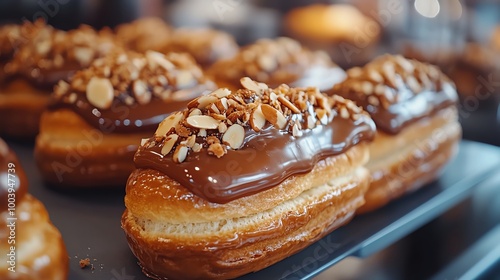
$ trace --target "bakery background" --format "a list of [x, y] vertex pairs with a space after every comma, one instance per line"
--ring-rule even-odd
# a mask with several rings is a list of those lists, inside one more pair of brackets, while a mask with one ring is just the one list
[[[108, 1], [90, 0], [48, 0], [30, 1], [2, 0], [0, 4], [0, 23], [20, 22], [23, 18], [31, 21], [41, 17], [46, 19], [48, 23], [62, 29], [72, 29], [83, 23], [99, 28], [110, 27], [142, 17], [151, 16], [161, 17], [174, 26], [208, 26], [231, 33], [242, 46], [264, 37], [291, 36], [312, 49], [323, 49], [344, 69], [364, 63], [383, 53], [397, 53], [439, 65], [455, 82], [460, 94], [459, 113], [464, 133], [464, 138], [500, 146], [500, 39], [500, 5], [497, 1], [421, 0], [401, 1], [389, 0], [367, 1], [288, 1], [194, 0], [172, 1], [150, 0], [112, 0]], [[356, 279], [369, 277], [373, 279], [421, 279], [434, 275], [477, 241], [500, 221], [499, 175], [476, 188], [472, 196], [440, 217], [384, 250], [366, 259], [348, 258], [319, 275], [316, 279]], [[488, 278], [500, 275], [500, 261], [496, 260], [497, 265], [483, 277]]]

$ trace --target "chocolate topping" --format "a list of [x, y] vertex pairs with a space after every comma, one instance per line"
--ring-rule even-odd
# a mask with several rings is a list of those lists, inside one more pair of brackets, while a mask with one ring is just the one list
[[170, 113], [185, 107], [187, 100], [200, 96], [204, 91], [214, 90], [215, 85], [205, 77], [200, 69], [189, 55], [185, 54], [170, 53], [166, 55], [151, 51], [142, 54], [131, 52], [117, 51], [103, 58], [95, 60], [89, 68], [76, 73], [68, 83], [62, 81], [56, 86], [49, 109], [68, 108], [76, 112], [90, 124], [106, 132], [128, 132], [153, 131], [159, 123]]
[[161, 123], [153, 137], [144, 140], [134, 158], [137, 168], [153, 168], [175, 180], [195, 194], [211, 202], [224, 203], [274, 187], [293, 175], [310, 172], [318, 161], [344, 152], [361, 141], [368, 141], [374, 137], [375, 127], [369, 116], [352, 102], [339, 96], [327, 97], [319, 92], [318, 88], [291, 88], [286, 85], [282, 85], [275, 89], [269, 89], [267, 85], [255, 82], [247, 78], [242, 78], [242, 85], [246, 88], [234, 92], [224, 89], [219, 89], [208, 95], [197, 98], [188, 104], [188, 109], [172, 114]]
[[27, 180], [23, 170], [20, 165], [18, 160], [14, 153], [10, 150], [6, 143], [0, 138], [0, 176], [1, 180], [0, 185], [0, 211], [4, 211], [8, 209], [9, 198], [9, 194], [15, 194], [15, 204], [19, 202], [27, 192]]
[[233, 57], [238, 51], [238, 46], [233, 38], [230, 34], [212, 29], [206, 29], [180, 28], [174, 30], [166, 46], [162, 51], [166, 53], [169, 52], [186, 52], [192, 55], [199, 64], [205, 67], [208, 66], [221, 59], [227, 59]]
[[336, 83], [345, 78], [345, 72], [331, 61], [328, 55], [323, 52], [313, 52], [305, 48], [298, 42], [289, 38], [282, 37], [274, 40], [268, 39], [262, 39], [251, 45], [242, 48], [234, 58], [220, 61], [214, 64], [208, 72], [214, 76], [216, 80], [230, 84], [237, 89], [240, 78], [246, 76], [265, 83], [273, 87], [285, 84], [295, 87], [315, 86], [323, 90], [329, 89]]
[[30, 82], [36, 86], [44, 88], [51, 88], [60, 80], [67, 80], [74, 72], [90, 65], [93, 60], [106, 54], [117, 47], [110, 32], [105, 30], [98, 32], [88, 26], [83, 25], [76, 29], [69, 31], [56, 30], [50, 27], [39, 28], [34, 36], [27, 42], [21, 45], [15, 54], [13, 60], [5, 66], [5, 74], [12, 79], [22, 78]]
[[457, 94], [453, 83], [435, 66], [414, 60], [406, 59], [399, 55], [394, 56], [384, 55], [361, 68], [357, 67], [347, 70], [348, 78], [330, 90], [328, 94], [337, 94], [354, 101], [370, 113], [378, 128], [390, 134], [397, 134], [408, 124], [430, 115], [445, 107], [454, 105], [457, 99]]

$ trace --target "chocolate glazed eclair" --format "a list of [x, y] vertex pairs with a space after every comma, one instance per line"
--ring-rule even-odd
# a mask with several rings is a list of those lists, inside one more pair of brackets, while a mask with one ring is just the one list
[[340, 96], [326, 97], [316, 88], [292, 88], [286, 85], [271, 89], [266, 85], [244, 77], [241, 81], [244, 88], [237, 91], [222, 88], [190, 102], [184, 110], [172, 114], [161, 123], [152, 137], [144, 139], [134, 158], [137, 169], [131, 174], [127, 183], [125, 202], [126, 208], [121, 220], [130, 246], [145, 274], [154, 279], [231, 279], [269, 266], [297, 252], [350, 220], [355, 210], [363, 204], [363, 197], [369, 183], [369, 173], [363, 166], [369, 157], [366, 143], [374, 137], [375, 125], [366, 112]]
[[26, 23], [20, 27], [18, 41], [17, 51], [13, 52], [13, 58], [3, 68], [3, 77], [0, 81], [0, 127], [0, 134], [25, 140], [32, 140], [37, 134], [41, 114], [48, 104], [50, 93], [59, 80], [68, 80], [72, 74], [79, 70], [89, 66], [93, 59], [106, 55], [115, 45], [111, 33], [106, 31], [98, 32], [87, 26], [81, 26], [77, 29], [67, 31], [57, 30], [40, 22], [34, 24]]
[[[64, 243], [60, 233], [50, 220], [47, 211], [41, 202], [28, 193], [28, 184], [26, 176], [17, 158], [2, 139], [0, 139], [0, 175], [2, 179], [0, 183], [0, 250], [3, 255], [0, 264], [0, 279], [11, 280], [43, 280], [47, 279], [62, 280], [67, 279], [68, 269], [68, 257]], [[12, 251], [15, 255], [14, 261], [11, 259]]]
[[461, 131], [456, 108], [457, 94], [453, 83], [435, 66], [399, 56], [384, 55], [361, 68], [357, 67], [347, 70], [348, 78], [333, 88], [328, 94], [337, 94], [354, 101], [361, 106], [371, 115], [377, 126], [377, 134], [374, 141], [370, 144], [370, 160], [367, 165], [371, 172], [372, 182], [365, 197], [366, 203], [357, 211], [366, 212], [378, 208], [407, 192], [417, 189], [437, 178], [445, 165], [457, 151]]
[[345, 78], [345, 72], [338, 66], [334, 63], [326, 53], [319, 51], [314, 52], [300, 45], [300, 43], [290, 38], [283, 37], [275, 39], [262, 39], [253, 44], [241, 48], [239, 52], [232, 58], [218, 61], [209, 68], [208, 73], [214, 80], [219, 87], [226, 87], [230, 89], [235, 90], [239, 88], [239, 79], [246, 76], [267, 84], [272, 87], [276, 87], [282, 84], [287, 84], [293, 87], [303, 87], [314, 86], [322, 90], [330, 89], [335, 84], [341, 81]]
[[68, 83], [61, 81], [55, 89], [47, 111], [42, 116], [39, 135], [36, 140], [35, 158], [44, 180], [56, 186], [66, 188], [99, 187], [112, 187], [124, 185], [130, 172], [134, 169], [133, 156], [138, 146], [140, 139], [154, 132], [157, 126], [169, 113], [185, 106], [189, 100], [215, 88], [215, 84], [206, 78], [199, 67], [189, 55], [173, 53], [166, 55], [151, 51], [141, 54], [132, 52], [118, 51], [95, 61], [90, 67], [76, 73]]

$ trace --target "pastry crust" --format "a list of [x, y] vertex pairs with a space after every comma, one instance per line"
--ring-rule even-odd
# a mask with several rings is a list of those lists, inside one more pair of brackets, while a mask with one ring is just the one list
[[[42, 280], [49, 279], [58, 280], [67, 279], [68, 271], [68, 258], [65, 247], [60, 233], [50, 221], [46, 210], [42, 203], [29, 194], [26, 194], [18, 205], [16, 205], [16, 214], [18, 218], [16, 221], [16, 263], [15, 272], [7, 271], [8, 264], [5, 260], [0, 263], [0, 279], [31, 280]], [[1, 238], [0, 249], [3, 252], [9, 252], [9, 246], [6, 239], [9, 233], [7, 218], [9, 217], [8, 211], [1, 212], [0, 233]], [[2, 255], [2, 259], [7, 259], [6, 255]]]
[[46, 111], [42, 116], [40, 127], [40, 134], [37, 138], [35, 149], [35, 159], [44, 180], [60, 188], [109, 187], [123, 186], [134, 167], [133, 156], [142, 138], [150, 133], [133, 133], [121, 134], [105, 133], [84, 121], [80, 116], [68, 109], [60, 109], [53, 111]]
[[122, 226], [126, 233], [131, 249], [139, 260], [145, 274], [155, 279], [229, 279], [262, 269], [293, 254], [319, 239], [351, 219], [356, 208], [363, 204], [363, 196], [369, 184], [369, 173], [362, 165], [366, 162], [368, 155], [367, 144], [359, 144], [343, 154], [328, 158], [319, 162], [311, 172], [301, 176], [292, 176], [284, 182], [268, 190], [224, 204], [210, 203], [188, 192], [185, 188], [161, 173], [148, 169], [138, 169], [131, 176], [127, 184], [127, 193], [125, 200], [127, 209], [122, 216]]
[[370, 169], [372, 180], [370, 187], [365, 196], [366, 203], [356, 211], [361, 214], [374, 210], [386, 204], [392, 200], [404, 194], [415, 190], [434, 180], [438, 177], [446, 163], [456, 154], [461, 136], [461, 127], [457, 120], [457, 110], [451, 107], [442, 110], [433, 116], [425, 118], [408, 126], [396, 135], [391, 135], [378, 130], [375, 139], [370, 145], [370, 160], [366, 166]]

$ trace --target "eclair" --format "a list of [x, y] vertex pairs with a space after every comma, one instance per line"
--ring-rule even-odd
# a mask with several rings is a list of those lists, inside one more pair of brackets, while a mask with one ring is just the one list
[[231, 58], [238, 52], [239, 48], [233, 37], [229, 34], [221, 31], [207, 28], [178, 28], [173, 31], [166, 45], [161, 51], [165, 53], [172, 52], [186, 52], [193, 56], [197, 63], [206, 68], [210, 66], [218, 60], [227, 59]]
[[184, 107], [189, 100], [215, 88], [214, 83], [205, 77], [200, 68], [189, 55], [173, 53], [166, 55], [151, 51], [141, 54], [129, 51], [117, 51], [105, 57], [95, 60], [90, 67], [78, 72], [67, 82], [61, 81], [56, 87], [47, 110], [43, 113], [40, 124], [40, 133], [36, 139], [35, 158], [44, 180], [55, 187], [68, 188], [107, 187], [123, 187], [129, 175], [134, 168], [133, 156], [138, 146], [138, 139], [144, 138], [154, 132], [159, 123], [170, 113]]
[[274, 89], [244, 77], [241, 81], [243, 88], [237, 91], [221, 88], [190, 102], [184, 110], [173, 113], [162, 121], [152, 137], [143, 139], [134, 159], [136, 168], [127, 181], [125, 201], [126, 209], [122, 217], [122, 225], [131, 248], [145, 274], [154, 279], [231, 279], [269, 266], [304, 248], [350, 220], [357, 208], [363, 204], [364, 193], [369, 183], [369, 173], [363, 166], [369, 158], [367, 143], [375, 135], [375, 126], [369, 115], [352, 102], [338, 96], [326, 97], [316, 88], [292, 88], [284, 84]]
[[161, 51], [169, 41], [172, 35], [173, 28], [160, 18], [156, 17], [144, 17], [136, 20], [130, 23], [119, 24], [115, 29], [116, 38], [120, 42], [128, 49], [143, 53], [149, 50], [157, 51]]
[[19, 46], [11, 61], [4, 66], [4, 78], [0, 80], [0, 119], [9, 120], [0, 122], [0, 134], [21, 139], [33, 139], [38, 132], [38, 127], [41, 114], [47, 105], [52, 88], [60, 80], [67, 80], [74, 72], [90, 65], [93, 59], [102, 56], [110, 51], [114, 45], [111, 35], [103, 31], [99, 33], [88, 26], [82, 26], [77, 29], [66, 32], [47, 26], [38, 28], [34, 36]]
[[68, 269], [68, 257], [65, 246], [60, 233], [50, 220], [47, 211], [42, 203], [27, 192], [28, 184], [26, 176], [15, 155], [0, 138], [0, 175], [2, 179], [0, 183], [0, 242], [0, 250], [2, 254], [0, 265], [0, 279], [13, 280], [43, 280], [47, 279], [60, 280], [67, 279]]
[[370, 160], [366, 166], [370, 169], [372, 180], [369, 190], [365, 196], [366, 202], [358, 211], [365, 212], [373, 210], [404, 194], [415, 190], [436, 179], [445, 165], [456, 153], [461, 135], [461, 129], [458, 119], [456, 106], [457, 94], [453, 83], [435, 66], [399, 56], [383, 55], [361, 68], [357, 67], [347, 70], [348, 78], [334, 87], [328, 94], [337, 94], [354, 101], [369, 113], [377, 125], [377, 134], [374, 141], [370, 144]]
[[262, 39], [253, 44], [244, 47], [232, 58], [218, 61], [213, 66], [209, 68], [208, 73], [213, 79], [219, 87], [225, 87], [235, 90], [239, 88], [239, 81], [241, 77], [249, 77], [253, 79], [267, 84], [272, 87], [276, 87], [282, 84], [287, 84], [293, 87], [303, 87], [314, 86], [322, 90], [330, 89], [335, 84], [341, 81], [345, 78], [345, 72], [332, 61], [326, 53], [319, 51], [314, 52], [300, 45], [300, 43], [290, 38], [282, 37], [275, 39]]

